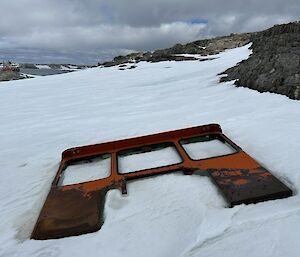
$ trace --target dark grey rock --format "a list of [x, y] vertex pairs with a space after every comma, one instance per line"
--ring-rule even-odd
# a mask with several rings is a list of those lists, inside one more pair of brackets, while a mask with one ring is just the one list
[[113, 61], [109, 61], [111, 62], [105, 62], [100, 65], [103, 65], [105, 67], [110, 67], [118, 65], [118, 64]]
[[60, 70], [62, 67], [62, 65], [60, 64], [47, 64], [51, 69], [55, 69]]
[[37, 68], [35, 64], [26, 63], [22, 63], [24, 64], [19, 64], [20, 69], [21, 68], [28, 69], [38, 69], [38, 66]]
[[300, 100], [300, 22], [288, 23], [290, 24], [277, 25], [264, 31], [256, 33], [251, 36], [253, 54], [248, 59], [241, 62], [236, 66], [229, 69], [222, 73], [229, 75], [226, 77], [222, 77], [220, 81], [236, 80], [235, 83], [237, 86], [246, 87], [262, 92], [271, 92], [285, 95], [292, 99]]

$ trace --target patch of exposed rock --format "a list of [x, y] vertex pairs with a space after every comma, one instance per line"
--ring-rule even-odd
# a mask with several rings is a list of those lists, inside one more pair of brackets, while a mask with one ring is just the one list
[[271, 28], [261, 32], [253, 34], [250, 39], [253, 43], [251, 47], [253, 51], [251, 56], [234, 67], [230, 68], [223, 73], [229, 75], [226, 77], [222, 77], [221, 81], [237, 80], [234, 82], [238, 86], [247, 87], [262, 92], [271, 92], [285, 95], [292, 99], [300, 100], [300, 22], [291, 23], [282, 25], [277, 25]]
[[35, 64], [27, 63], [22, 63], [24, 64], [19, 64], [19, 67], [22, 69], [38, 69]]
[[184, 56], [181, 54], [199, 54], [203, 56], [217, 54], [227, 49], [231, 49], [245, 45], [250, 42], [250, 33], [246, 33], [242, 34], [232, 34], [229, 36], [219, 37], [211, 39], [207, 39], [195, 41], [191, 43], [185, 44], [177, 44], [170, 48], [157, 50], [152, 52], [146, 52], [132, 53], [128, 55], [124, 56], [117, 56], [111, 61], [100, 64], [106, 67], [114, 66], [123, 64], [128, 63], [136, 63], [142, 61], [152, 62], [169, 61], [177, 61], [198, 60], [197, 58], [190, 56]]
[[17, 80], [22, 79], [27, 77], [23, 75], [22, 75], [17, 71], [12, 71], [12, 70], [10, 71], [0, 71], [0, 81], [4, 81]]

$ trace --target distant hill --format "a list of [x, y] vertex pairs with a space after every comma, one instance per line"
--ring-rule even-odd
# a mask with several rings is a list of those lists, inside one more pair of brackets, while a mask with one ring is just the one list
[[[235, 80], [235, 86], [246, 87], [262, 92], [271, 92], [285, 95], [292, 99], [300, 100], [300, 22], [293, 22], [288, 24], [276, 25], [266, 30], [259, 32], [237, 34], [209, 39], [198, 40], [187, 44], [177, 44], [169, 48], [156, 50], [151, 52], [139, 52], [117, 57], [110, 61], [98, 64], [103, 67], [119, 66], [119, 70], [132, 69], [136, 67], [135, 63], [143, 61], [149, 62], [172, 61], [185, 61], [190, 60], [201, 61], [210, 60], [216, 57], [211, 56], [219, 53], [225, 50], [243, 46], [252, 42], [251, 48], [253, 52], [248, 59], [241, 62], [234, 67], [228, 69], [222, 73], [221, 82]], [[82, 65], [52, 64], [20, 64], [20, 73], [16, 72], [6, 73], [0, 72], [0, 80], [9, 80], [25, 78], [21, 73], [32, 75], [47, 75], [68, 72], [89, 67]]]
[[203, 56], [205, 56], [217, 54], [227, 49], [231, 49], [245, 45], [250, 42], [250, 38], [253, 33], [245, 33], [243, 34], [232, 34], [228, 36], [218, 37], [210, 39], [198, 40], [190, 43], [184, 44], [177, 44], [170, 48], [156, 50], [152, 52], [143, 52], [133, 53], [123, 56], [119, 56], [115, 57], [112, 61], [101, 63], [104, 67], [108, 67], [117, 65], [121, 65], [127, 63], [136, 63], [141, 61], [154, 62], [167, 61], [171, 61], [198, 60], [194, 57], [185, 55], [192, 55], [197, 54]]
[[66, 73], [79, 70], [87, 68], [92, 66], [86, 65], [63, 64], [42, 64], [20, 63], [13, 63], [14, 67], [17, 67], [17, 69], [9, 69], [7, 70], [3, 69], [3, 65], [4, 64], [0, 63], [0, 81], [4, 81], [17, 80], [32, 77], [29, 75], [43, 76]]
[[214, 38], [195, 41], [187, 44], [177, 44], [170, 48], [157, 50], [150, 52], [144, 52], [134, 53], [124, 56], [117, 56], [111, 61], [100, 64], [105, 67], [119, 65], [121, 67], [126, 63], [136, 63], [142, 61], [152, 62], [167, 61], [171, 61], [198, 60], [194, 55], [198, 54], [202, 56], [207, 56], [219, 53], [225, 50], [242, 46], [252, 42], [251, 48], [253, 52], [249, 59], [243, 61], [236, 66], [228, 69], [222, 74], [221, 82], [225, 81], [234, 80], [237, 86], [247, 87], [262, 92], [271, 92], [285, 95], [292, 99], [300, 99], [300, 22], [287, 23], [289, 24], [278, 25], [260, 32], [237, 34], [232, 34], [228, 36]]

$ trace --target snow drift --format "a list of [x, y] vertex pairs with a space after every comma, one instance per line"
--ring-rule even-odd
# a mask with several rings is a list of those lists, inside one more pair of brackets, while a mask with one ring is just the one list
[[[299, 156], [300, 103], [278, 95], [258, 92], [232, 86], [233, 82], [220, 83], [217, 74], [249, 57], [248, 45], [215, 55], [216, 59], [202, 62], [196, 61], [179, 62], [139, 63], [136, 69], [120, 71], [115, 67], [102, 69], [96, 68], [67, 74], [1, 83], [0, 92], [1, 107], [0, 112], [0, 157], [1, 169], [0, 192], [0, 256], [192, 256], [273, 256], [299, 256], [300, 248], [298, 242], [300, 227], [300, 198], [297, 193], [300, 187]], [[266, 202], [253, 205], [242, 205], [226, 209], [226, 203], [208, 178], [172, 174], [142, 180], [128, 184], [128, 196], [124, 197], [116, 190], [109, 191], [105, 207], [106, 222], [99, 232], [80, 236], [48, 241], [28, 240], [58, 166], [61, 152], [70, 147], [119, 139], [204, 124], [219, 123], [226, 134], [295, 192], [295, 196], [286, 199]]]

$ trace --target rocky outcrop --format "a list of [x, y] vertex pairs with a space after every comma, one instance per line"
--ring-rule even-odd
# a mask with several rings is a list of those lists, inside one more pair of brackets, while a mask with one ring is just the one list
[[281, 25], [277, 25], [271, 28], [261, 32], [253, 34], [250, 39], [253, 43], [251, 47], [253, 51], [252, 55], [246, 60], [243, 61], [236, 66], [227, 70], [222, 74], [227, 74], [227, 77], [222, 77], [221, 81], [237, 80], [234, 82], [238, 86], [247, 87], [262, 92], [271, 92], [285, 95], [292, 99], [300, 100], [300, 23], [298, 22]]
[[45, 76], [70, 72], [83, 69], [90, 67], [97, 67], [95, 66], [88, 65], [68, 64], [40, 64], [22, 63], [18, 63], [20, 64], [15, 63], [15, 66], [11, 65], [6, 66], [8, 67], [3, 67], [3, 64], [0, 63], [1, 67], [0, 68], [0, 81], [5, 81], [22, 79], [27, 78], [31, 78], [33, 77], [29, 75]]
[[220, 37], [195, 41], [191, 43], [185, 44], [177, 44], [170, 48], [157, 50], [152, 52], [146, 52], [132, 53], [128, 55], [124, 56], [117, 56], [111, 61], [100, 64], [98, 65], [104, 65], [102, 66], [107, 67], [124, 64], [125, 63], [136, 63], [142, 61], [152, 62], [169, 61], [179, 61], [194, 60], [198, 60], [197, 58], [189, 56], [184, 56], [181, 54], [199, 54], [203, 56], [211, 55], [219, 53], [227, 49], [235, 48], [246, 44], [250, 42], [251, 33], [246, 33], [242, 34], [231, 34], [230, 36]]
[[23, 64], [19, 64], [19, 67], [23, 69], [38, 69], [35, 64], [27, 63], [21, 63]]
[[17, 71], [16, 71], [10, 70], [12, 71], [0, 71], [0, 81], [5, 81], [16, 80], [26, 78], [26, 77], [22, 75]]

